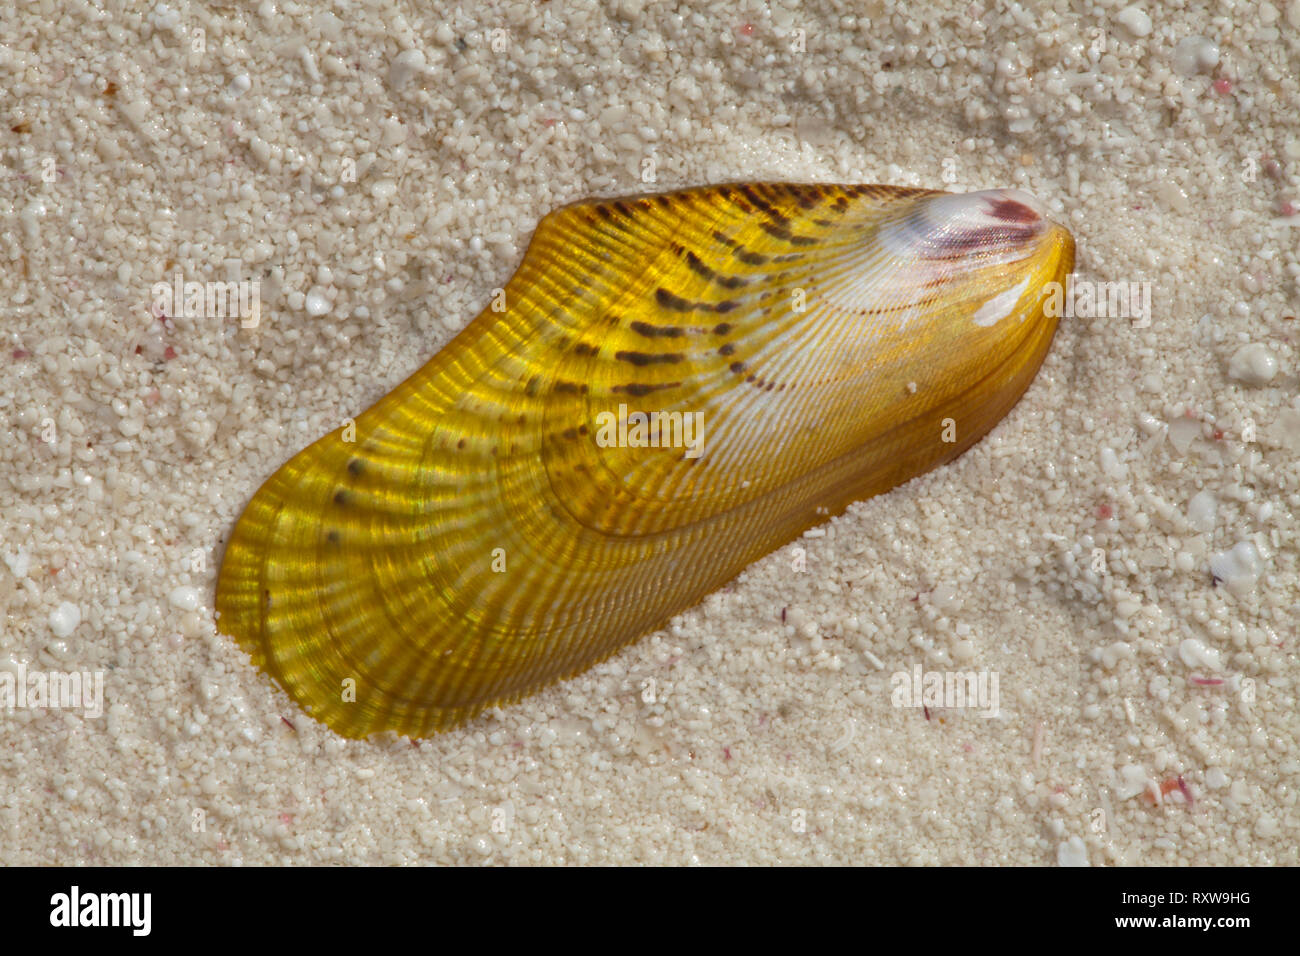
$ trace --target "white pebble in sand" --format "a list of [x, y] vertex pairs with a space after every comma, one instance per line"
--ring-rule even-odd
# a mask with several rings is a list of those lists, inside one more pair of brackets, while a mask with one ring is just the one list
[[399, 54], [392, 60], [389, 70], [389, 81], [394, 89], [400, 90], [415, 76], [422, 74], [426, 71], [426, 60], [422, 51], [418, 49], [410, 49]]
[[1220, 61], [1220, 51], [1218, 45], [1204, 36], [1191, 36], [1180, 41], [1173, 53], [1172, 64], [1176, 72], [1185, 77], [1190, 77], [1211, 71]]
[[1226, 551], [1213, 554], [1209, 562], [1210, 572], [1218, 579], [1224, 583], [1231, 592], [1240, 596], [1249, 593], [1255, 586], [1264, 566], [1256, 547], [1250, 541], [1241, 541]]
[[1204, 532], [1212, 531], [1215, 525], [1218, 503], [1214, 492], [1203, 490], [1192, 497], [1187, 506], [1188, 523], [1194, 530]]
[[1232, 356], [1229, 363], [1228, 373], [1231, 378], [1249, 386], [1260, 386], [1272, 380], [1278, 369], [1277, 359], [1268, 347], [1259, 343], [1253, 343], [1240, 347]]
[[1116, 452], [1112, 448], [1102, 447], [1100, 454], [1100, 459], [1103, 472], [1110, 478], [1121, 479], [1127, 475], [1127, 468], [1119, 459]]
[[197, 610], [200, 604], [200, 593], [197, 588], [190, 586], [178, 586], [169, 593], [168, 600], [170, 605], [178, 610], [187, 611]]
[[15, 578], [21, 580], [27, 577], [31, 562], [29, 553], [22, 549], [14, 553], [5, 552], [0, 555]]
[[1152, 32], [1152, 22], [1150, 17], [1142, 8], [1135, 6], [1128, 6], [1117, 15], [1118, 22], [1135, 37], [1144, 37]]
[[328, 298], [318, 289], [312, 289], [307, 295], [305, 301], [305, 307], [307, 314], [314, 317], [318, 317], [327, 314], [331, 309], [331, 304]]
[[70, 602], [62, 602], [49, 614], [49, 625], [56, 637], [63, 638], [70, 636], [81, 622], [82, 616], [80, 608]]
[[1135, 764], [1128, 764], [1119, 770], [1116, 788], [1117, 796], [1121, 799], [1128, 799], [1141, 793], [1147, 788], [1148, 776], [1144, 768]]
[[1207, 669], [1214, 672], [1219, 672], [1222, 668], [1219, 651], [1209, 647], [1200, 640], [1195, 638], [1187, 638], [1180, 643], [1178, 651], [1183, 664], [1188, 668], [1199, 669]]
[[1079, 837], [1072, 837], [1057, 846], [1057, 862], [1060, 867], [1086, 867], [1090, 865], [1088, 859], [1086, 846]]
[[1199, 421], [1185, 417], [1181, 417], [1171, 422], [1169, 428], [1169, 438], [1171, 443], [1180, 454], [1185, 453], [1197, 437], [1201, 435], [1202, 427]]

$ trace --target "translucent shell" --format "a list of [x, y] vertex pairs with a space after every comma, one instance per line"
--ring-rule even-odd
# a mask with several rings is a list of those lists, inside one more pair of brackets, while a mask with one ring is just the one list
[[291, 459], [253, 497], [230, 537], [217, 587], [218, 623], [313, 716], [349, 738], [385, 730], [425, 736], [585, 669], [692, 605], [759, 558], [859, 499], [878, 494], [959, 455], [1007, 413], [1033, 379], [1057, 327], [1042, 307], [1049, 282], [1063, 283], [1073, 264], [1074, 240], [1027, 195], [1005, 190], [958, 195], [906, 188], [751, 183], [565, 206], [543, 218], [517, 271], [505, 287], [503, 311], [485, 310], [427, 364], [355, 421], [355, 437], [335, 430]]

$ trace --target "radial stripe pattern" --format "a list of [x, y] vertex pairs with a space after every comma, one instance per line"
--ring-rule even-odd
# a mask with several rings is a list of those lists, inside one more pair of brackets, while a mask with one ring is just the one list
[[1037, 371], [1056, 327], [1041, 305], [1048, 282], [1063, 282], [1073, 263], [1073, 240], [1027, 195], [1007, 190], [959, 195], [895, 187], [747, 183], [569, 205], [544, 216], [504, 294], [505, 311], [486, 310], [414, 375], [356, 419], [354, 442], [341, 429], [322, 438], [281, 467], [254, 496], [230, 536], [217, 586], [218, 623], [310, 713], [344, 736], [361, 737], [379, 731], [425, 736], [579, 672], [693, 604], [755, 560], [858, 499], [882, 492], [961, 453], [1012, 408]]

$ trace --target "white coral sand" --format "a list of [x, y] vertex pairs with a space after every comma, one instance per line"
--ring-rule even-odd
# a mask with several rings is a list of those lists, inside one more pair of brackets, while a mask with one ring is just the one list
[[[0, 107], [6, 132], [0, 183], [0, 422], [0, 686], [45, 693], [0, 708], [0, 862], [461, 862], [1298, 863], [1296, 704], [1300, 410], [1297, 400], [1300, 2], [1164, 5], [1093, 0], [991, 11], [986, 3], [842, 3], [422, 3], [262, 0], [261, 4], [25, 4], [0, 24]], [[580, 677], [430, 741], [346, 742], [307, 718], [213, 626], [210, 603], [221, 542], [257, 484], [293, 453], [378, 398], [447, 341], [511, 273], [539, 215], [567, 200], [738, 179], [882, 182], [962, 189], [1013, 186], [1032, 192], [1077, 234], [1080, 280], [1150, 284], [1150, 317], [1067, 317], [1039, 378], [1013, 414], [962, 459], [838, 519], [763, 561], [673, 624]], [[257, 320], [151, 313], [152, 287], [180, 272], [186, 281], [260, 280]], [[955, 673], [983, 675], [997, 712], [923, 694]], [[50, 700], [75, 674], [103, 675], [103, 713]]]

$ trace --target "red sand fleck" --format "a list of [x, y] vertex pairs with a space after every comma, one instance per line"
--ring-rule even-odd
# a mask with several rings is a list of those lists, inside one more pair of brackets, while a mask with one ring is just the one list
[[287, 717], [281, 716], [280, 718], [282, 722], [292, 730], [296, 732], [296, 727]]
[[1102, 503], [1097, 506], [1096, 511], [1096, 515], [1099, 520], [1106, 520], [1112, 518], [1114, 513], [1111, 505], [1107, 503]]
[[732, 759], [732, 755], [731, 751], [729, 747], [724, 747], [723, 750], [725, 760], [729, 761]]
[[163, 356], [164, 360], [171, 360], [176, 358], [177, 354], [175, 350], [172, 346], [166, 346]]
[[1231, 81], [1225, 78], [1221, 78], [1214, 81], [1213, 88], [1218, 94], [1226, 95], [1232, 92], [1232, 85]]
[[15, 360], [21, 360], [29, 357], [31, 353], [21, 348], [16, 348], [12, 350], [12, 358]]
[[288, 813], [280, 813], [279, 818], [280, 822], [287, 826], [292, 825], [294, 819], [292, 814]]
[[1190, 680], [1195, 684], [1204, 687], [1219, 686], [1224, 684], [1223, 678], [1212, 678], [1193, 675]]
[[1154, 787], [1149, 786], [1143, 795], [1143, 799], [1153, 806], [1161, 802], [1161, 798], [1176, 790], [1180, 790], [1190, 800], [1190, 795], [1180, 776], [1166, 778], [1159, 786], [1158, 796]]
[[1279, 214], [1284, 217], [1290, 217], [1295, 216], [1300, 211], [1300, 207], [1295, 202], [1289, 201], [1284, 201], [1279, 206]]
[[751, 23], [745, 23], [738, 28], [737, 31], [741, 36], [749, 37], [753, 35], [755, 31], [755, 26]]

